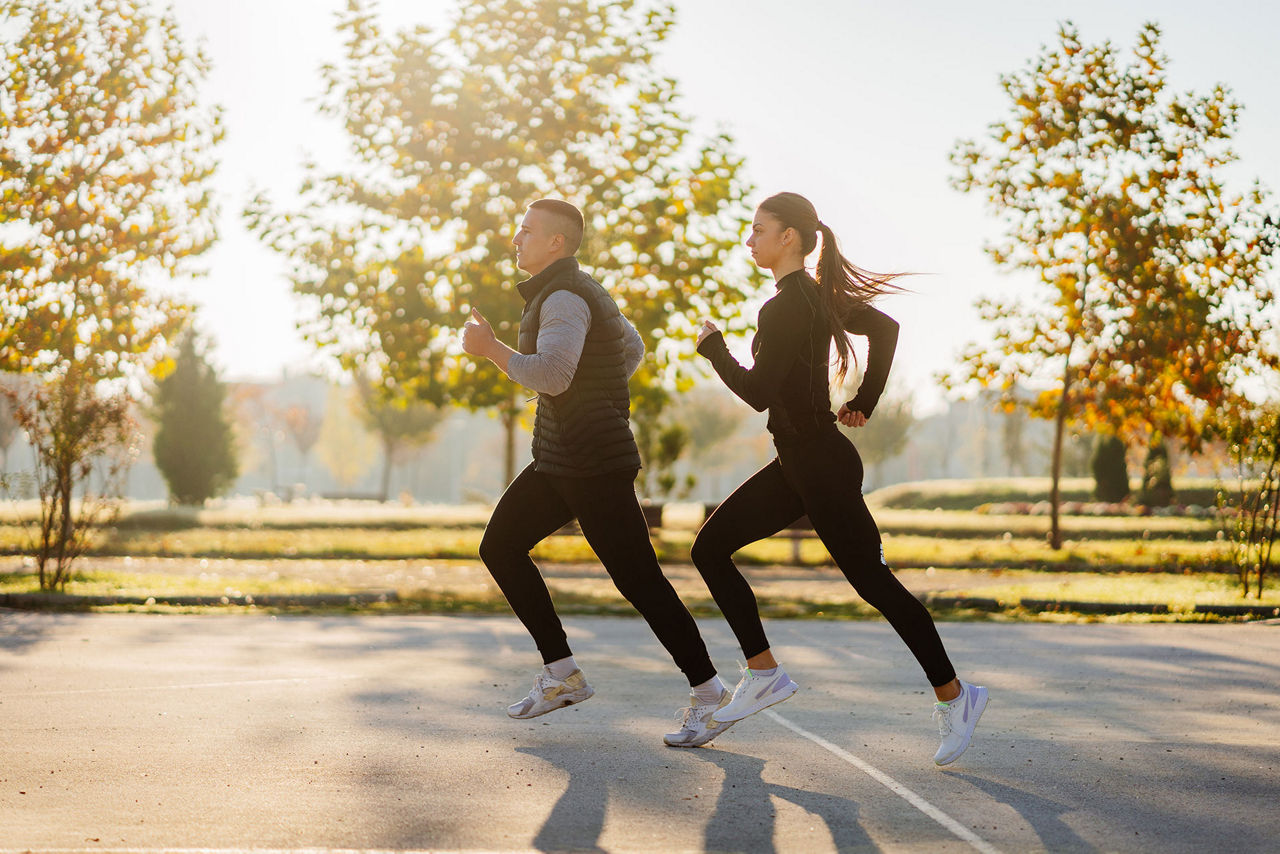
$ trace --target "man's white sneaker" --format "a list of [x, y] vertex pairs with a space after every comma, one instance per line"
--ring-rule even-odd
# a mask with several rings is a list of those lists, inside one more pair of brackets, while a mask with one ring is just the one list
[[946, 765], [956, 760], [968, 748], [975, 728], [988, 702], [988, 689], [983, 686], [975, 686], [961, 680], [962, 694], [950, 702], [937, 702], [932, 717], [938, 725], [941, 738], [941, 744], [934, 758], [935, 763], [940, 766]]
[[526, 719], [536, 717], [557, 709], [584, 701], [592, 696], [594, 692], [593, 688], [587, 683], [581, 669], [575, 670], [564, 680], [555, 679], [545, 667], [538, 675], [528, 696], [507, 708], [509, 716], [518, 719]]
[[766, 676], [748, 668], [744, 669], [742, 677], [734, 690], [732, 701], [722, 709], [715, 713], [715, 720], [722, 723], [739, 721], [753, 714], [789, 698], [798, 691], [798, 686], [779, 665], [772, 674]]
[[664, 734], [664, 744], [675, 747], [697, 747], [709, 742], [732, 726], [733, 722], [718, 723], [712, 716], [729, 703], [733, 696], [726, 688], [718, 702], [699, 704], [696, 697], [691, 695], [691, 706], [682, 710], [682, 727], [679, 732]]

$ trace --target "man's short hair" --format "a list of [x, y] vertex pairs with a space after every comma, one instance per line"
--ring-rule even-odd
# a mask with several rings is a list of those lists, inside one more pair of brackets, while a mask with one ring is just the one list
[[558, 232], [563, 234], [565, 238], [565, 247], [569, 255], [575, 255], [581, 244], [584, 230], [584, 217], [577, 207], [570, 203], [559, 199], [539, 199], [529, 205], [530, 210], [536, 209], [545, 211], [556, 217], [562, 230]]

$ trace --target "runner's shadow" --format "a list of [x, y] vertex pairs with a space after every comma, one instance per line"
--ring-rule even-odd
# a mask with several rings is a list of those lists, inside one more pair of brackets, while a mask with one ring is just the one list
[[596, 766], [584, 760], [582, 752], [576, 750], [568, 755], [562, 746], [520, 747], [517, 751], [546, 761], [566, 772], [569, 779], [568, 786], [551, 811], [533, 841], [534, 849], [545, 852], [566, 851], [604, 853], [599, 843], [604, 824], [610, 783], [609, 768]]
[[715, 812], [705, 828], [704, 850], [749, 850], [755, 852], [774, 852], [774, 808], [770, 797], [778, 797], [791, 802], [821, 819], [829, 829], [836, 851], [874, 850], [878, 848], [858, 822], [858, 804], [846, 798], [763, 781], [765, 761], [757, 757], [714, 750], [695, 749], [687, 751], [689, 755], [719, 766], [725, 773]]
[[1046, 850], [1055, 851], [1093, 851], [1095, 847], [1079, 836], [1061, 817], [1065, 812], [1074, 811], [1079, 807], [1068, 806], [1014, 787], [966, 773], [947, 771], [946, 776], [964, 781], [978, 788], [994, 799], [1010, 806], [1024, 818], [1037, 835]]

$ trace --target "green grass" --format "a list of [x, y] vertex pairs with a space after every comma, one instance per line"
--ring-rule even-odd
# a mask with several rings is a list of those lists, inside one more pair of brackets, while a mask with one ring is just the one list
[[[164, 596], [224, 596], [236, 598], [246, 595], [301, 595], [317, 593], [347, 593], [349, 589], [311, 583], [304, 580], [266, 577], [227, 577], [214, 575], [146, 574], [119, 572], [74, 572], [63, 592], [79, 596], [159, 597]], [[33, 593], [39, 590], [37, 576], [28, 572], [0, 573], [0, 593]]]
[[[956, 569], [921, 570], [905, 581], [914, 589], [927, 588], [934, 597], [973, 598], [998, 601], [1003, 606], [993, 614], [954, 606], [930, 608], [940, 619], [1064, 619], [1063, 615], [1033, 613], [1020, 605], [1025, 600], [1077, 601], [1124, 604], [1161, 604], [1172, 613], [1159, 615], [1127, 615], [1126, 620], [1202, 620], [1210, 617], [1190, 613], [1195, 605], [1238, 605], [1280, 607], [1280, 592], [1273, 588], [1260, 599], [1243, 599], [1234, 576], [1217, 573], [1157, 574], [1147, 573], [1049, 573], [1021, 570], [987, 571]], [[291, 604], [202, 606], [165, 604], [170, 597], [197, 596], [240, 598], [248, 595], [282, 597], [354, 592], [341, 586], [270, 576], [250, 577], [92, 571], [74, 574], [65, 588], [66, 597], [52, 597], [38, 606], [54, 610], [82, 610], [87, 607], [77, 597], [91, 596], [152, 597], [146, 604], [99, 605], [92, 611], [207, 612], [411, 614], [510, 614], [506, 601], [496, 590], [420, 587], [400, 591], [398, 600], [372, 603], [315, 605], [300, 601]], [[826, 594], [804, 581], [779, 584], [792, 570], [782, 569], [777, 576], [765, 569], [757, 579], [763, 591], [757, 596], [762, 615], [767, 618], [869, 619], [878, 615], [842, 584], [824, 587]], [[630, 605], [600, 577], [556, 577], [549, 579], [558, 610], [563, 614], [635, 615]], [[683, 588], [682, 598], [697, 617], [716, 617], [720, 613], [707, 593], [696, 586]], [[37, 582], [33, 573], [0, 573], [0, 594], [37, 592]]]
[[[102, 538], [89, 554], [107, 556], [264, 559], [293, 558], [370, 560], [419, 558], [442, 559], [476, 559], [482, 532], [478, 530], [371, 531], [363, 529], [332, 528], [316, 530], [222, 530], [200, 529], [163, 533], [122, 532]], [[891, 564], [903, 566], [954, 566], [959, 565], [1081, 567], [1104, 565], [1171, 570], [1216, 566], [1226, 559], [1223, 545], [1216, 542], [1163, 539], [1146, 541], [1139, 539], [1069, 540], [1061, 551], [1052, 550], [1040, 539], [1006, 537], [953, 539], [932, 536], [888, 534], [885, 538], [885, 553]], [[535, 559], [566, 563], [595, 561], [587, 541], [578, 536], [552, 536], [538, 545], [533, 552]], [[749, 545], [737, 555], [747, 565], [792, 563], [793, 547], [789, 540], [776, 538]], [[661, 559], [687, 564], [693, 533], [676, 531], [654, 538]], [[830, 563], [826, 551], [817, 539], [799, 541], [801, 563], [810, 565]], [[0, 550], [15, 554], [23, 550], [15, 528], [0, 526]]]
[[[897, 484], [877, 490], [868, 496], [869, 503], [888, 508], [913, 509], [972, 510], [984, 504], [1008, 502], [1040, 502], [1049, 500], [1052, 480], [1047, 477], [1021, 477], [1017, 478], [988, 478], [920, 481]], [[1218, 498], [1219, 481], [1209, 478], [1176, 478], [1174, 482], [1175, 499], [1179, 504], [1214, 507]], [[1093, 478], [1063, 478], [1060, 482], [1060, 497], [1063, 502], [1093, 502]], [[1129, 501], [1136, 501], [1136, 482], [1130, 482], [1134, 492]]]

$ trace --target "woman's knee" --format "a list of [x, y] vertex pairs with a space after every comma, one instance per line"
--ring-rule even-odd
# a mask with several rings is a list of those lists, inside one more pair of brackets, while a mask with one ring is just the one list
[[728, 548], [713, 535], [708, 535], [704, 529], [696, 535], [690, 551], [691, 560], [700, 573], [705, 577], [710, 572], [730, 559], [732, 554], [732, 549]]

